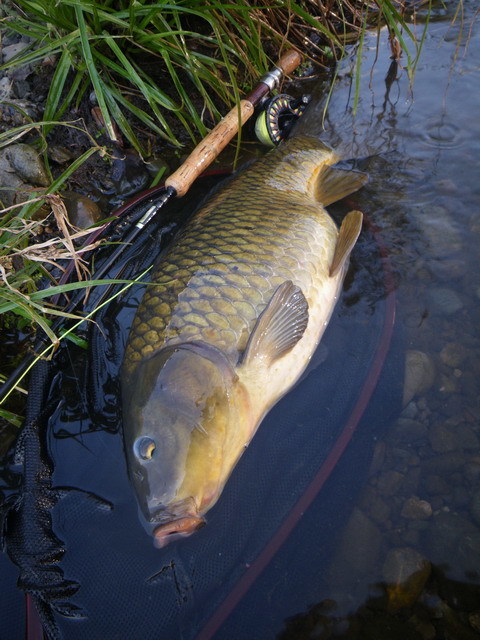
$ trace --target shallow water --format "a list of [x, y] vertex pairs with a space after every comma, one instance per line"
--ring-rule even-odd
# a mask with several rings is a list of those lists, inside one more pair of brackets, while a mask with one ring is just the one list
[[[353, 117], [352, 77], [356, 58], [343, 62], [322, 130], [324, 98], [320, 86], [297, 131], [316, 134], [370, 175], [370, 183], [352, 200], [380, 230], [394, 271], [397, 307], [394, 346], [380, 383], [387, 386], [375, 400], [376, 415], [368, 414], [325, 491], [324, 501], [310, 506], [277, 556], [273, 555], [252, 588], [239, 597], [237, 585], [255, 562], [260, 549], [276, 532], [276, 524], [301, 495], [314, 469], [317, 421], [327, 411], [333, 424], [344, 416], [338, 405], [349, 401], [335, 383], [351, 385], [369, 360], [365, 344], [356, 344], [355, 336], [380, 331], [379, 319], [385, 302], [380, 261], [372, 257], [378, 248], [367, 231], [358, 246], [343, 300], [333, 319], [325, 353], [309, 376], [271, 412], [245, 455], [203, 531], [162, 551], [156, 550], [138, 522], [135, 503], [128, 490], [119, 434], [90, 432], [91, 418], [77, 415], [76, 399], [59, 406], [51, 421], [50, 452], [56, 459], [55, 482], [89, 491], [116, 504], [114, 512], [71, 494], [57, 509], [56, 531], [67, 541], [67, 577], [81, 581], [78, 603], [89, 589], [89, 618], [70, 625], [68, 637], [121, 637], [116, 627], [135, 630], [146, 623], [153, 639], [170, 637], [213, 637], [207, 626], [216, 615], [217, 638], [422, 638], [478, 638], [480, 610], [480, 408], [477, 379], [480, 368], [479, 310], [480, 276], [476, 268], [480, 218], [478, 170], [480, 151], [478, 104], [480, 37], [478, 24], [471, 27], [476, 2], [465, 3], [464, 26], [452, 25], [453, 9], [436, 9], [412, 87], [404, 70], [390, 68], [385, 32], [377, 60], [374, 40], [365, 44], [359, 106]], [[407, 352], [417, 392], [399, 415], [396, 384]], [[96, 536], [105, 540], [93, 563], [88, 557]], [[227, 592], [232, 603], [228, 618], [217, 615]], [[325, 407], [316, 395], [322, 381], [331, 398]], [[332, 359], [338, 378], [325, 381]], [[134, 575], [139, 582], [130, 596], [126, 586]], [[68, 455], [86, 463], [73, 468]], [[115, 606], [107, 591], [115, 584]], [[158, 622], [162, 614], [172, 624]], [[374, 451], [367, 478], [370, 450]]]
[[357, 112], [353, 115], [353, 83], [355, 59], [343, 62], [322, 131], [324, 97], [303, 117], [298, 130], [314, 132], [370, 174], [370, 184], [358, 194], [357, 204], [382, 231], [393, 264], [397, 286], [397, 329], [404, 332], [408, 363], [406, 376], [416, 377], [417, 392], [383, 436], [378, 437], [368, 479], [343, 533], [328, 572], [323, 578], [324, 601], [288, 622], [282, 638], [309, 637], [306, 631], [316, 629], [319, 637], [388, 637], [430, 638], [445, 637], [478, 637], [480, 630], [480, 410], [478, 378], [480, 367], [480, 278], [478, 268], [480, 221], [480, 120], [478, 114], [480, 75], [480, 24], [475, 20], [476, 2], [464, 3], [464, 17], [452, 24], [455, 3], [435, 9], [412, 86], [402, 68], [389, 67], [387, 33], [382, 34], [378, 60], [373, 40], [363, 50], [360, 97]]

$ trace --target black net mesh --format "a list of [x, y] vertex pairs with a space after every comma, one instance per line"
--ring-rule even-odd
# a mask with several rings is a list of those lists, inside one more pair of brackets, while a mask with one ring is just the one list
[[[137, 286], [100, 313], [89, 334], [90, 352], [64, 346], [53, 365], [37, 366], [32, 383], [27, 420], [17, 447], [16, 460], [23, 470], [23, 490], [7, 519], [7, 546], [10, 557], [20, 569], [19, 587], [35, 596], [48, 637], [73, 640], [89, 638], [158, 640], [176, 638], [274, 638], [284, 618], [315, 601], [316, 584], [335, 539], [335, 532], [347, 511], [367, 465], [373, 437], [398, 405], [401, 376], [399, 359], [391, 357], [367, 412], [357, 426], [355, 439], [343, 458], [348, 462], [329, 477], [327, 466], [340, 438], [348, 439], [344, 431], [361, 396], [371, 392], [367, 376], [385, 356], [391, 300], [387, 297], [380, 253], [374, 236], [368, 231], [363, 234], [343, 296], [323, 340], [319, 364], [314, 359], [308, 375], [267, 415], [252, 443], [240, 461], [215, 507], [208, 513], [206, 526], [190, 537], [156, 550], [141, 525], [126, 469], [121, 430], [118, 375], [125, 341], [143, 287]], [[303, 517], [291, 517], [303, 496], [311, 495]], [[328, 484], [311, 489], [311, 482], [323, 467]], [[138, 254], [128, 257], [133, 268], [142, 269]], [[7, 638], [20, 638], [13, 619]], [[156, 242], [163, 229], [161, 224], [149, 240]], [[149, 251], [139, 253], [149, 260]]]

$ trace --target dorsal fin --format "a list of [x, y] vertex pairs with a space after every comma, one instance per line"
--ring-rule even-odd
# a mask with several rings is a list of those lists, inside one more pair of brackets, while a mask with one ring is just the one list
[[248, 364], [259, 358], [264, 359], [270, 364], [293, 348], [303, 335], [308, 322], [308, 304], [301, 289], [290, 281], [285, 281], [275, 291], [272, 297], [258, 319], [249, 338], [242, 360], [242, 364]]
[[347, 260], [360, 233], [362, 225], [363, 217], [362, 211], [352, 210], [346, 215], [341, 224], [329, 273], [330, 277], [335, 276], [344, 265]]
[[344, 170], [325, 165], [318, 175], [315, 187], [315, 197], [322, 205], [326, 206], [343, 198], [361, 188], [368, 180], [367, 174], [350, 170]]

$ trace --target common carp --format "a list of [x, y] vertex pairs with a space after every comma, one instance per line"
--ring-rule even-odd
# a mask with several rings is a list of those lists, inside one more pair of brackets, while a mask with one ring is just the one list
[[231, 181], [198, 210], [160, 258], [153, 271], [129, 335], [122, 370], [122, 389], [124, 412], [124, 437], [129, 471], [141, 507], [153, 530], [155, 544], [160, 547], [176, 536], [190, 534], [205, 523], [204, 515], [217, 501], [228, 478], [266, 413], [298, 380], [319, 343], [339, 295], [350, 254], [362, 227], [362, 213], [352, 210], [345, 217], [339, 230], [324, 207], [360, 188], [366, 182], [366, 175], [332, 167], [339, 159], [332, 150], [313, 137], [299, 136], [284, 142]]

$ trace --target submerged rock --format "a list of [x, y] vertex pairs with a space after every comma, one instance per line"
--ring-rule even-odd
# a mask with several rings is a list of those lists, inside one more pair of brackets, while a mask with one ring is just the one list
[[423, 536], [424, 548], [428, 550], [430, 560], [443, 568], [447, 577], [456, 580], [468, 582], [472, 572], [478, 567], [478, 560], [480, 556], [480, 529], [467, 519], [458, 514], [449, 512], [442, 512], [433, 516], [429, 521], [429, 525]]
[[401, 512], [402, 517], [412, 520], [424, 520], [430, 518], [433, 511], [430, 503], [415, 496], [408, 498], [404, 503]]
[[371, 573], [379, 558], [382, 542], [382, 535], [379, 529], [363, 511], [356, 506], [344, 530], [338, 550], [330, 571], [334, 583], [341, 583], [348, 575], [348, 581], [352, 581], [352, 573], [355, 579]]
[[413, 605], [419, 597], [431, 573], [431, 565], [422, 555], [412, 548], [408, 547], [390, 549], [383, 566], [383, 577], [386, 583], [386, 589], [388, 601], [388, 609], [393, 612]]
[[455, 434], [443, 424], [433, 424], [429, 430], [429, 440], [433, 451], [437, 453], [446, 453], [458, 449]]
[[405, 376], [404, 381], [403, 404], [404, 407], [416, 396], [427, 392], [433, 384], [435, 379], [435, 366], [431, 357], [422, 351], [414, 350], [407, 350], [405, 358]]
[[446, 315], [447, 316], [452, 315], [461, 310], [464, 306], [462, 301], [458, 295], [454, 290], [442, 287], [434, 287], [429, 290], [429, 298], [433, 310], [442, 315]]
[[462, 344], [454, 342], [450, 342], [445, 345], [442, 349], [440, 353], [440, 359], [443, 363], [449, 367], [454, 368], [458, 367], [463, 363], [466, 358], [468, 354], [467, 350]]

